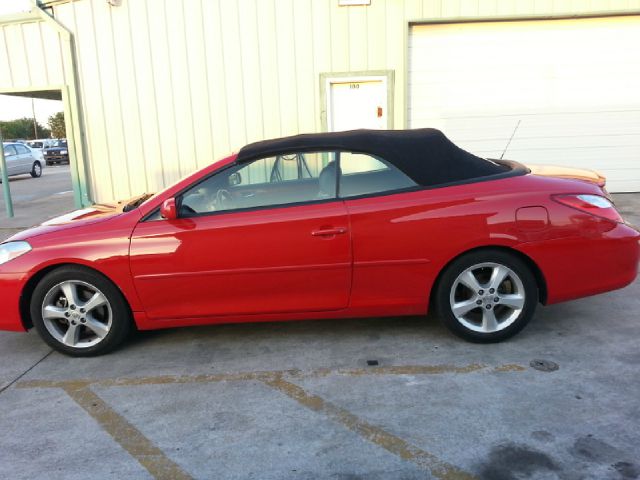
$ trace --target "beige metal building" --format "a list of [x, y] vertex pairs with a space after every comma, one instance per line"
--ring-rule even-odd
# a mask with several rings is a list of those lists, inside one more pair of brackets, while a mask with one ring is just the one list
[[597, 168], [608, 176], [610, 191], [640, 191], [640, 0], [74, 0], [48, 0], [24, 12], [0, 17], [0, 92], [63, 99], [72, 149], [72, 171], [77, 202], [107, 201], [156, 190], [254, 140], [299, 133], [362, 127], [391, 128], [438, 127], [461, 146], [483, 156], [499, 156], [519, 122], [519, 127], [505, 157], [529, 163], [549, 163]]

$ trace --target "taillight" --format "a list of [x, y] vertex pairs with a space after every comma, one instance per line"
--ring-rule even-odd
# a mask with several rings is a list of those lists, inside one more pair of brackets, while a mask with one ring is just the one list
[[624, 221], [615, 208], [612, 202], [608, 199], [602, 196], [589, 194], [570, 194], [568, 195], [553, 195], [552, 198], [558, 202], [565, 205], [595, 216], [620, 223]]

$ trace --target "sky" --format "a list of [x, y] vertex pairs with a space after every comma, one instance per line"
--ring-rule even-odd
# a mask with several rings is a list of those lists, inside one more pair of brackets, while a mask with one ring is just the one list
[[[6, 121], [24, 117], [32, 118], [32, 100], [29, 98], [17, 97], [6, 95], [0, 95], [0, 121]], [[46, 128], [48, 119], [52, 115], [63, 110], [63, 105], [62, 101], [54, 100], [34, 99], [35, 115], [38, 122]]]
[[0, 14], [13, 13], [26, 11], [30, 11], [31, 6], [31, 2], [28, 0], [0, 0]]

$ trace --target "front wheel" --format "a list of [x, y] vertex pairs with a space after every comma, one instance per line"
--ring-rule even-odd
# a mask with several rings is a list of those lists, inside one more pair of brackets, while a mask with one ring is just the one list
[[497, 342], [509, 338], [523, 329], [533, 316], [538, 298], [538, 291], [535, 278], [530, 269], [521, 259], [510, 253], [498, 250], [482, 250], [466, 254], [453, 261], [444, 272], [438, 284], [436, 295], [436, 305], [438, 313], [445, 326], [455, 334], [469, 341], [481, 343]]
[[43, 340], [55, 349], [72, 356], [92, 356], [106, 353], [114, 349], [126, 338], [132, 327], [131, 315], [127, 304], [123, 296], [116, 286], [100, 274], [92, 270], [81, 267], [70, 266], [56, 269], [45, 276], [34, 289], [30, 305], [30, 312], [34, 326]]
[[33, 178], [37, 178], [41, 176], [42, 174], [42, 167], [39, 161], [33, 162], [32, 169], [30, 173], [30, 174]]

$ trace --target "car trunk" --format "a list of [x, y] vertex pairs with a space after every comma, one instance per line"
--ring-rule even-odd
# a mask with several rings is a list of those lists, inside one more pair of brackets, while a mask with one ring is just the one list
[[569, 167], [549, 165], [526, 165], [530, 170], [532, 174], [536, 175], [579, 180], [595, 184], [604, 189], [606, 182], [606, 178], [600, 173], [593, 170]]

